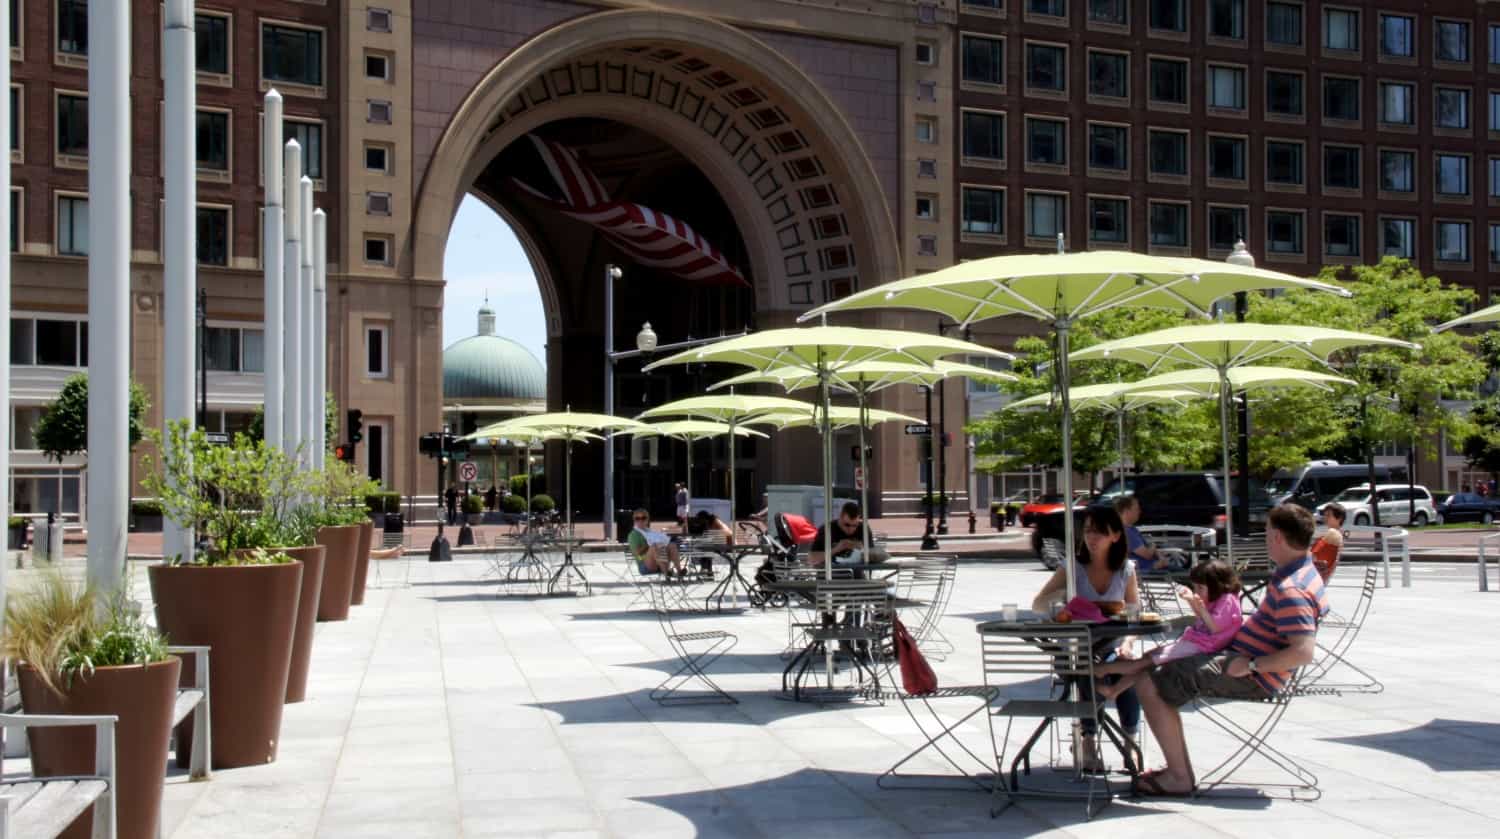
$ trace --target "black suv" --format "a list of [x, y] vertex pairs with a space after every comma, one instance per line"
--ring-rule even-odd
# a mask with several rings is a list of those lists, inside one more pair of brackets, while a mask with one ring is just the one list
[[[1075, 533], [1081, 532], [1081, 519], [1089, 504], [1109, 505], [1119, 494], [1134, 494], [1141, 504], [1142, 512], [1138, 525], [1177, 525], [1212, 528], [1218, 532], [1219, 541], [1223, 542], [1223, 495], [1220, 489], [1221, 474], [1211, 472], [1176, 472], [1172, 473], [1149, 473], [1126, 476], [1123, 487], [1119, 480], [1113, 481], [1085, 504], [1076, 505], [1073, 510], [1078, 522]], [[1045, 559], [1042, 549], [1042, 538], [1063, 540], [1063, 522], [1061, 512], [1039, 518], [1032, 537], [1032, 547], [1037, 557]], [[1268, 508], [1268, 498], [1259, 481], [1251, 480], [1250, 522], [1252, 526], [1263, 525]]]

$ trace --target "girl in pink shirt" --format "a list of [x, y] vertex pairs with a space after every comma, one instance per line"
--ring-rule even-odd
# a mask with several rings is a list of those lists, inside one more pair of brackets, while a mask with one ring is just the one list
[[1158, 647], [1139, 659], [1123, 659], [1094, 666], [1096, 676], [1117, 674], [1123, 677], [1111, 685], [1099, 685], [1098, 692], [1101, 697], [1110, 698], [1131, 687], [1140, 676], [1154, 667], [1176, 659], [1216, 653], [1228, 647], [1243, 622], [1240, 604], [1240, 583], [1232, 567], [1226, 561], [1214, 559], [1194, 566], [1188, 575], [1192, 588], [1179, 587], [1178, 594], [1191, 608], [1198, 619], [1178, 640]]

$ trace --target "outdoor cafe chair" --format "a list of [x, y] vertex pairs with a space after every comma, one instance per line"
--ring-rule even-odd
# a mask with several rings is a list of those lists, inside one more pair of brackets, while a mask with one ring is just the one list
[[954, 651], [954, 645], [941, 631], [939, 624], [946, 612], [956, 578], [957, 556], [923, 556], [902, 567], [898, 575], [898, 590], [900, 599], [920, 608], [920, 618], [915, 621], [903, 621], [912, 624], [912, 634], [921, 652], [928, 658], [941, 661]]
[[[1298, 680], [1298, 690], [1305, 695], [1311, 694], [1380, 693], [1385, 689], [1381, 681], [1347, 659], [1349, 651], [1360, 633], [1371, 610], [1378, 579], [1378, 569], [1370, 565], [1365, 571], [1354, 608], [1346, 614], [1332, 611], [1318, 622], [1318, 656], [1303, 669]], [[1328, 676], [1340, 666], [1358, 677], [1355, 681], [1341, 682], [1330, 680]], [[1338, 588], [1348, 592], [1349, 587], [1330, 584], [1330, 588]]]
[[802, 681], [811, 668], [836, 646], [846, 654], [859, 676], [858, 686], [880, 692], [880, 674], [889, 646], [893, 609], [887, 582], [882, 580], [836, 579], [817, 581], [813, 589], [814, 621], [800, 625], [805, 644], [783, 671], [783, 693], [790, 689], [795, 700], [802, 701]]
[[1140, 597], [1146, 608], [1159, 614], [1165, 619], [1184, 616], [1188, 613], [1185, 604], [1178, 595], [1177, 590], [1179, 583], [1172, 579], [1156, 578], [1141, 575], [1137, 577]]
[[[1226, 699], [1200, 697], [1194, 700], [1194, 706], [1199, 716], [1210, 722], [1236, 743], [1229, 755], [1213, 768], [1198, 776], [1194, 796], [1207, 796], [1262, 799], [1270, 797], [1302, 801], [1314, 801], [1321, 797], [1317, 776], [1294, 759], [1270, 744], [1270, 738], [1288, 710], [1292, 698], [1302, 693], [1300, 672], [1293, 676], [1282, 691], [1262, 700]], [[1282, 775], [1275, 781], [1246, 778], [1238, 773], [1254, 757], [1278, 770]], [[1253, 722], [1241, 722], [1236, 716], [1256, 717], [1263, 712], [1264, 716]], [[1230, 708], [1247, 709], [1246, 713], [1228, 712]]]
[[[386, 533], [382, 550], [371, 551], [370, 564], [374, 572], [374, 580], [368, 587], [372, 589], [399, 588], [409, 588], [412, 561], [404, 556], [409, 546], [410, 534]], [[384, 579], [384, 567], [391, 561], [400, 561], [403, 565], [403, 575], [399, 583], [392, 582], [387, 584]]]
[[[738, 700], [725, 691], [709, 677], [708, 668], [737, 644], [738, 636], [722, 630], [683, 633], [677, 631], [673, 619], [670, 593], [672, 583], [648, 583], [646, 587], [663, 633], [679, 662], [677, 669], [650, 692], [649, 697], [660, 705], [667, 706], [701, 704], [738, 704]], [[703, 689], [692, 693], [681, 692], [696, 683]]]

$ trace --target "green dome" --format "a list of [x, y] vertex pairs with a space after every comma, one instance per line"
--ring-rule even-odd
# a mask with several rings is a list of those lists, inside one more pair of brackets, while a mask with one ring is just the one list
[[443, 351], [443, 394], [445, 401], [462, 400], [546, 400], [546, 372], [541, 362], [525, 348], [515, 341], [492, 334], [479, 334], [456, 342]]

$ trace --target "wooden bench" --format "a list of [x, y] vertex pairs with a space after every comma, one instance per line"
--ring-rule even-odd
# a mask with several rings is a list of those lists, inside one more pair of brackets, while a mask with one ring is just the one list
[[[204, 646], [169, 646], [167, 651], [185, 659], [191, 655], [194, 663], [193, 685], [186, 687], [179, 687], [173, 710], [172, 724], [174, 729], [186, 719], [189, 714], [193, 714], [192, 746], [189, 764], [189, 777], [193, 780], [207, 780], [210, 776], [211, 736], [209, 662], [210, 647]], [[180, 742], [173, 747], [182, 748]]]
[[0, 714], [0, 725], [7, 729], [93, 725], [96, 730], [96, 751], [94, 775], [65, 778], [41, 778], [7, 782], [0, 780], [0, 837], [7, 839], [50, 839], [57, 836], [93, 804], [92, 839], [114, 839], [116, 832], [114, 791], [116, 787], [115, 768], [115, 716], [79, 716]]

